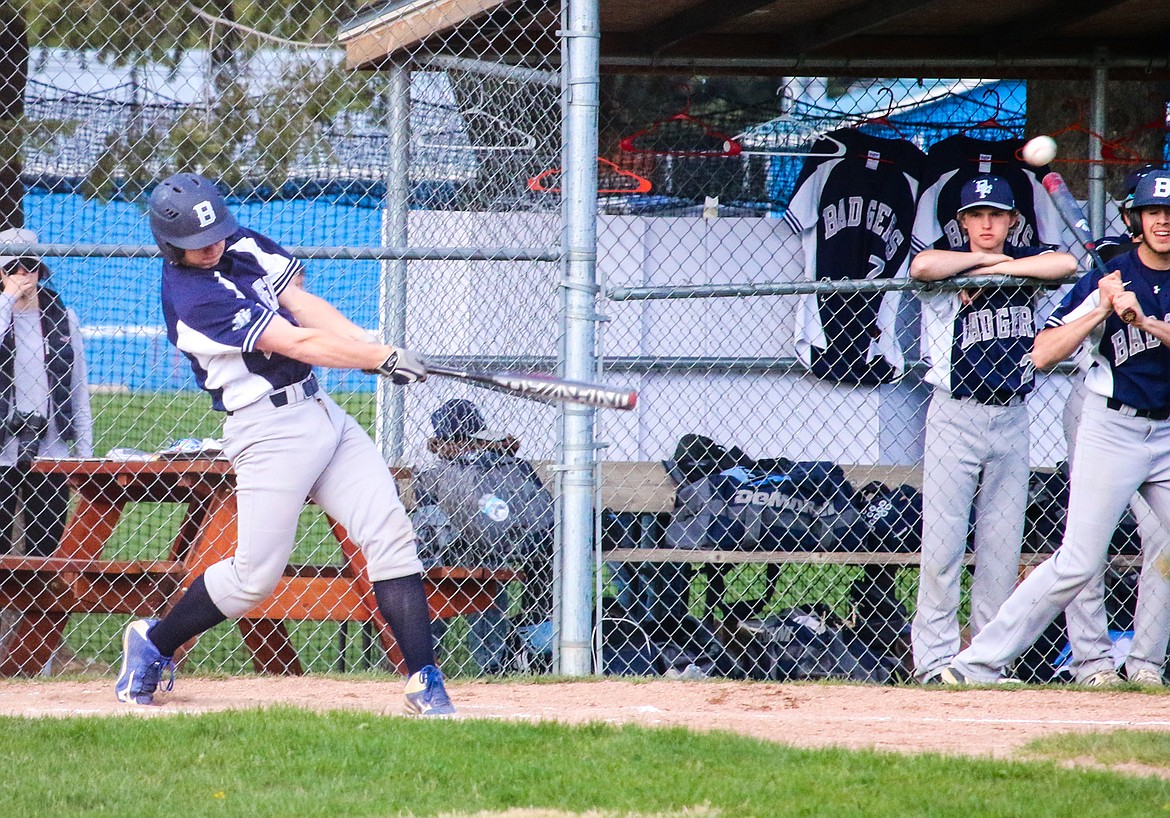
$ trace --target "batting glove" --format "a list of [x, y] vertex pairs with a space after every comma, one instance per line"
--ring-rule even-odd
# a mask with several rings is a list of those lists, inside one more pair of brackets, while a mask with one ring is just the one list
[[377, 368], [365, 371], [369, 374], [377, 374], [391, 378], [392, 382], [398, 385], [405, 385], [425, 380], [427, 373], [425, 365], [420, 358], [410, 351], [402, 348], [393, 348], [394, 350], [384, 362]]

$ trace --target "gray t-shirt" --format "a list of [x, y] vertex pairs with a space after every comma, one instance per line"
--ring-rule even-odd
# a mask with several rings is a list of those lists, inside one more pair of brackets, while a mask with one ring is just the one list
[[[15, 341], [14, 376], [14, 406], [21, 411], [33, 411], [48, 416], [49, 400], [48, 376], [44, 356], [44, 342], [39, 312], [34, 310], [14, 310], [15, 298], [0, 293], [0, 339], [12, 327]], [[61, 438], [56, 423], [51, 423], [39, 449], [39, 456], [56, 458], [92, 456], [93, 428], [85, 361], [79, 322], [74, 312], [68, 308], [69, 332], [74, 355], [71, 389], [74, 412], [74, 429], [77, 442], [72, 446]], [[0, 449], [0, 467], [15, 466], [17, 444], [14, 439], [6, 442]]]

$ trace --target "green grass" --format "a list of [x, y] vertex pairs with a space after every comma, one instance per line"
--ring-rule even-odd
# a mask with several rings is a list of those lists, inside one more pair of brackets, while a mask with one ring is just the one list
[[329, 817], [465, 814], [524, 806], [641, 815], [699, 807], [719, 816], [960, 816], [1145, 815], [1162, 813], [1170, 802], [1170, 784], [1154, 778], [1134, 778], [1103, 771], [1064, 770], [1048, 762], [1001, 762], [832, 750], [800, 750], [726, 734], [697, 734], [680, 729], [461, 721], [435, 722], [341, 712], [320, 715], [287, 709], [162, 718], [0, 719], [0, 800], [5, 818], [176, 815]]
[[[1170, 756], [1170, 736], [1163, 732], [1141, 731], [1115, 731], [1106, 733], [1069, 734], [1039, 739], [1028, 744], [1023, 752], [1032, 757], [1060, 761], [1082, 761], [1088, 759], [1105, 766], [1133, 765], [1154, 770], [1165, 770]], [[1155, 695], [1166, 691], [1150, 691]]]
[[[222, 432], [222, 414], [212, 410], [209, 396], [202, 392], [182, 391], [178, 392], [106, 392], [94, 394], [90, 399], [94, 420], [94, 453], [103, 457], [111, 448], [124, 447], [155, 451], [175, 439], [191, 437], [219, 437]], [[340, 393], [330, 395], [366, 428], [372, 431], [376, 398], [373, 393]]]

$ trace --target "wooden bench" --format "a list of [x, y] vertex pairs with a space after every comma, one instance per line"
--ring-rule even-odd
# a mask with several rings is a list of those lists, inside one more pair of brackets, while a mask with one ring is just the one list
[[[898, 558], [912, 555], [872, 553], [854, 554], [827, 552], [781, 552], [685, 550], [661, 547], [654, 540], [653, 532], [656, 516], [668, 514], [674, 509], [676, 486], [660, 461], [604, 461], [602, 465], [602, 508], [613, 512], [635, 514], [639, 521], [639, 547], [614, 549], [603, 552], [603, 560], [610, 562], [692, 562], [715, 563], [847, 562], [850, 557], [857, 558], [852, 564], [898, 564]], [[876, 466], [842, 465], [847, 479], [857, 487], [877, 479], [893, 487], [905, 483], [921, 489], [921, 467], [911, 466]]]
[[[653, 524], [657, 515], [673, 511], [676, 488], [661, 462], [636, 462], [608, 461], [602, 463], [602, 506], [609, 511], [635, 513], [639, 519], [639, 547], [602, 551], [602, 561], [614, 563], [778, 564], [833, 565], [881, 565], [914, 567], [920, 564], [920, 554], [895, 552], [702, 550], [666, 548], [654, 541]], [[852, 485], [859, 487], [876, 479], [892, 487], [906, 484], [922, 490], [922, 466], [887, 465], [842, 465], [842, 469]], [[1125, 569], [1140, 567], [1140, 555], [1115, 555], [1113, 566]], [[1033, 567], [1048, 558], [1048, 553], [1022, 553], [1020, 560], [1022, 568]], [[974, 556], [967, 553], [964, 563], [974, 565]]]
[[[22, 612], [0, 658], [0, 676], [38, 672], [60, 645], [69, 617], [75, 613], [105, 613], [155, 616], [166, 611], [188, 585], [211, 565], [233, 554], [236, 538], [234, 476], [224, 460], [161, 460], [146, 462], [118, 462], [99, 460], [37, 461], [37, 471], [65, 475], [77, 501], [58, 549], [49, 557], [0, 556], [0, 608]], [[237, 623], [258, 672], [298, 674], [303, 670], [283, 624], [285, 620], [360, 622], [373, 626], [386, 652], [401, 668], [401, 658], [388, 627], [377, 610], [361, 551], [337, 522], [330, 522], [344, 559], [342, 566], [290, 565], [271, 597]], [[135, 502], [178, 503], [187, 507], [167, 560], [104, 560], [101, 553], [128, 504]], [[513, 571], [438, 567], [425, 571], [424, 580], [433, 616], [445, 618], [493, 608], [499, 586], [517, 577]]]

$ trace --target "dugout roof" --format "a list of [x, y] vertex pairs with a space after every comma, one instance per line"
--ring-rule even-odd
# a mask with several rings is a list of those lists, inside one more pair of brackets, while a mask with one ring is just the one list
[[[998, 77], [1072, 76], [1090, 71], [1094, 63], [1109, 63], [1111, 78], [1170, 78], [1170, 0], [600, 0], [602, 69], [626, 73], [687, 70], [712, 72], [842, 74], [918, 76], [964, 76], [979, 68], [993, 68]], [[422, 52], [476, 54], [485, 59], [523, 65], [526, 55], [559, 53], [554, 39], [560, 26], [559, 4], [535, 0], [391, 0], [371, 4], [343, 26], [340, 33], [351, 67], [375, 68], [386, 61]]]

